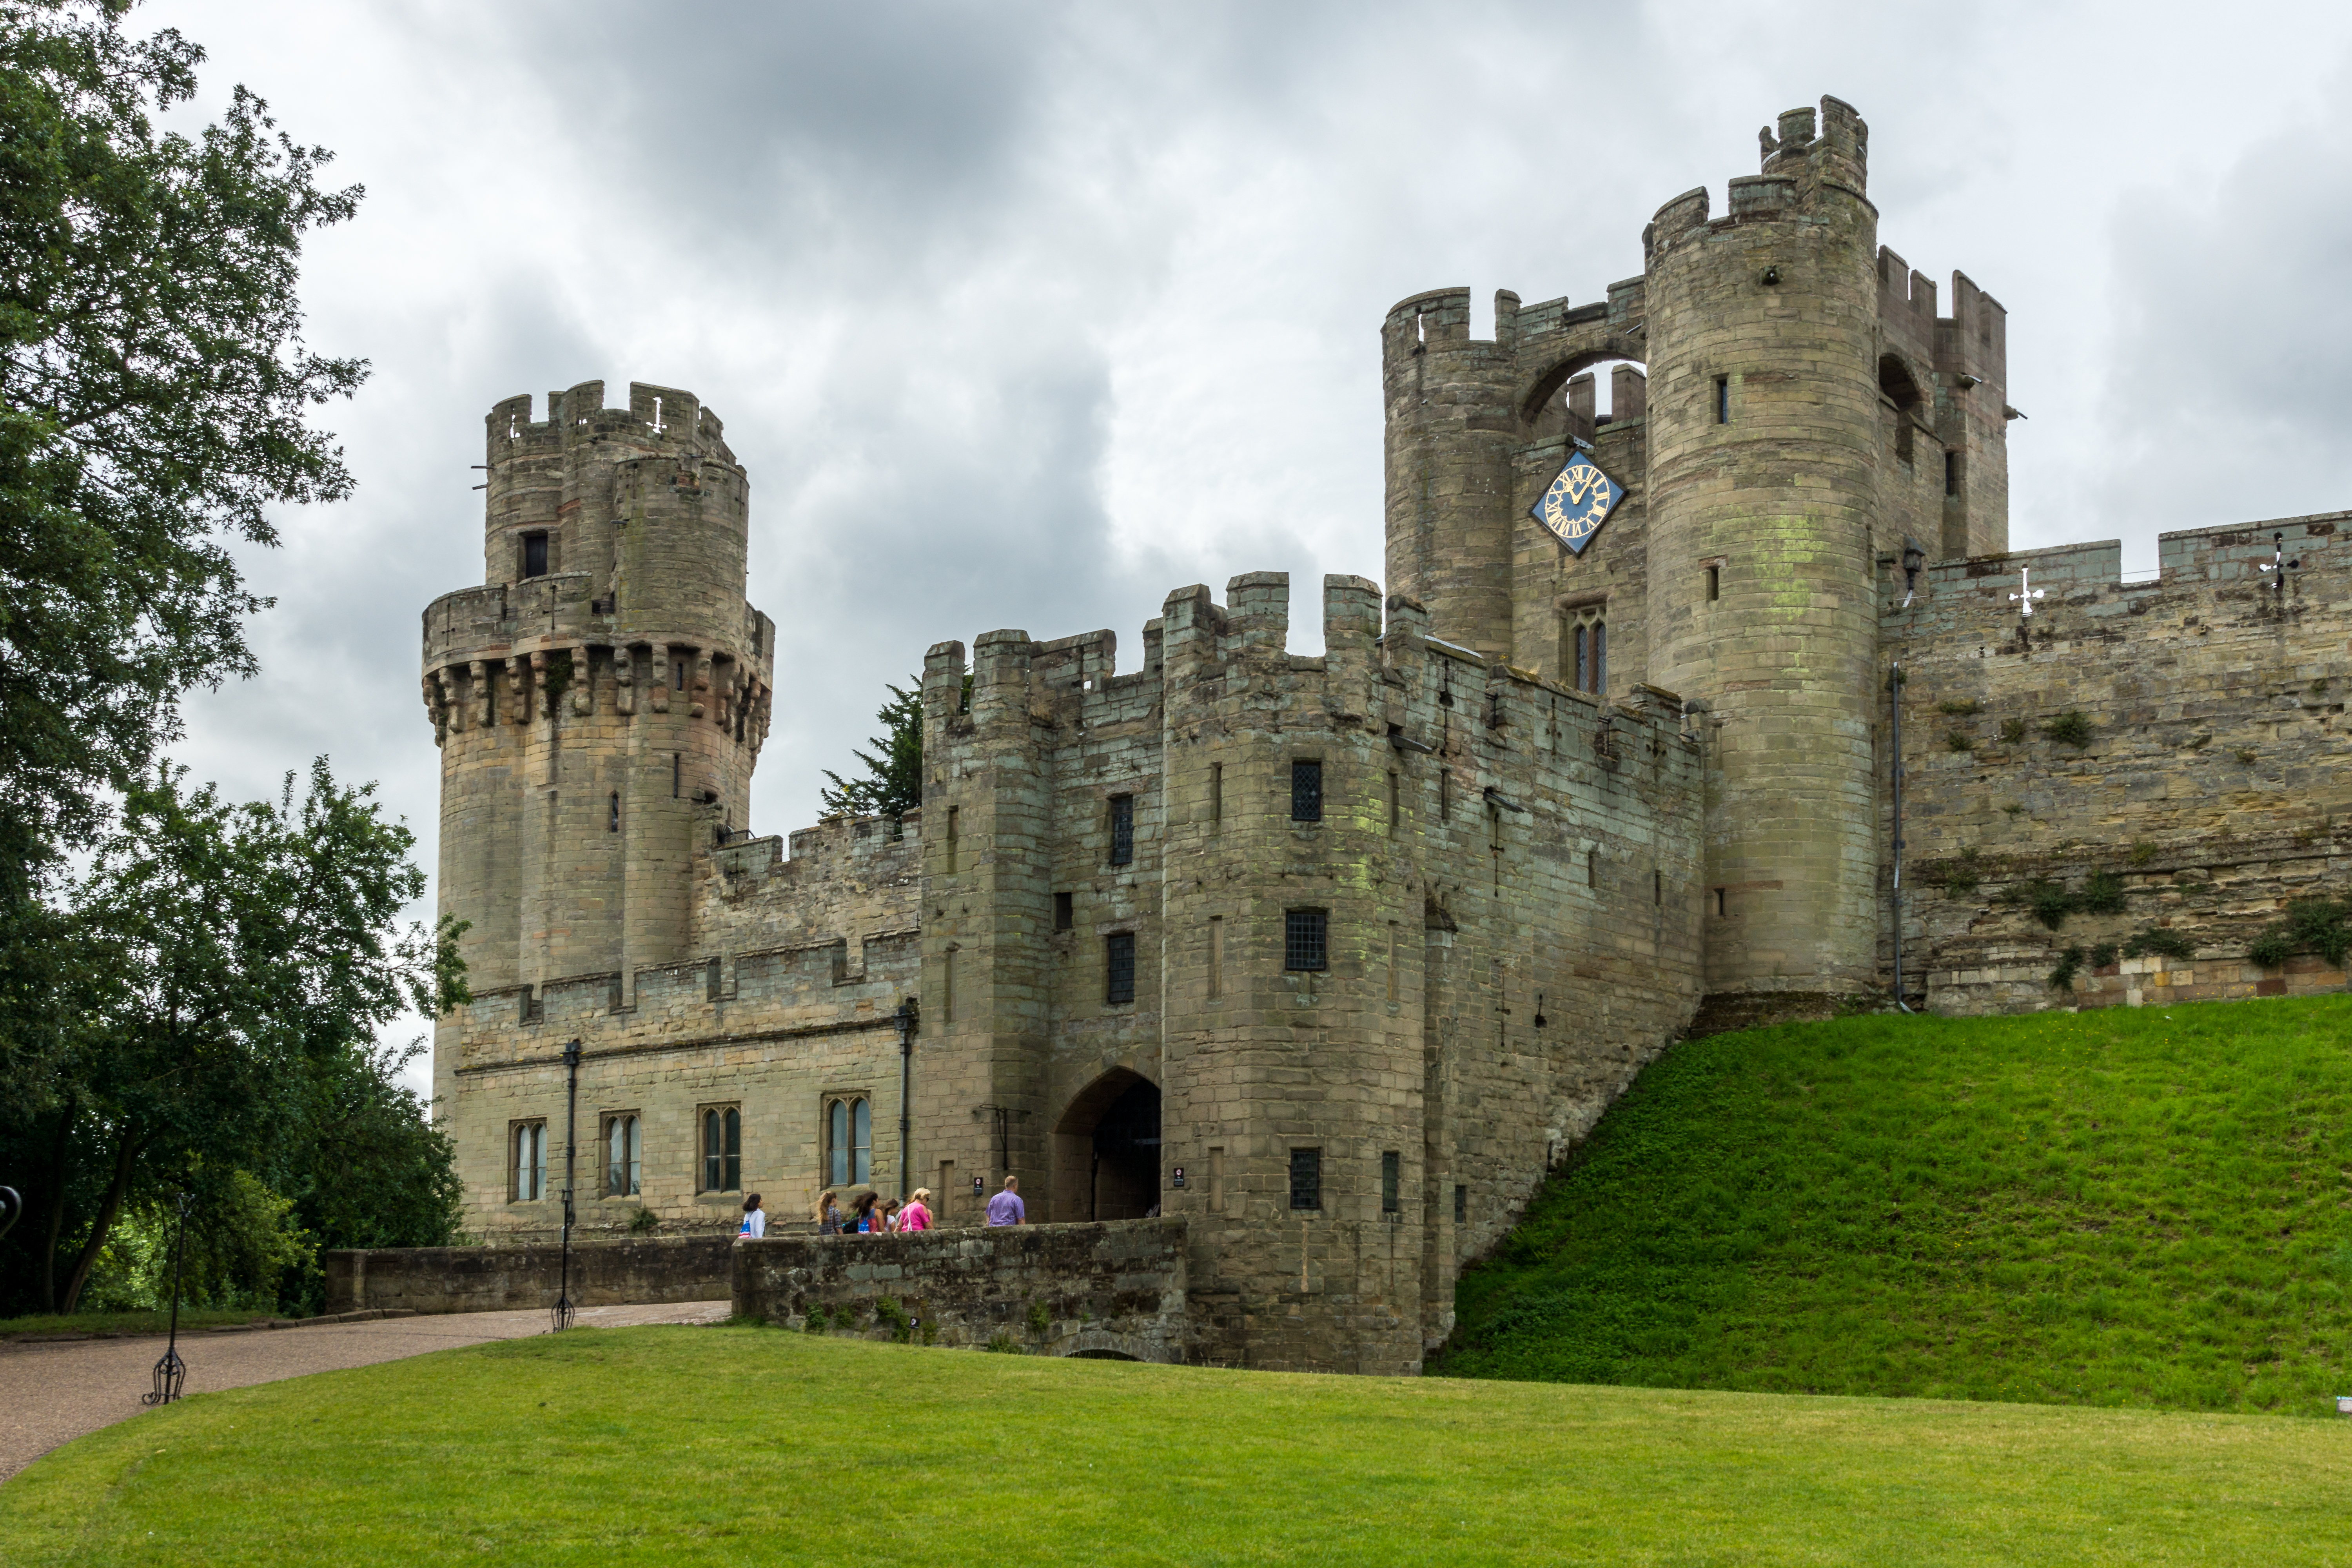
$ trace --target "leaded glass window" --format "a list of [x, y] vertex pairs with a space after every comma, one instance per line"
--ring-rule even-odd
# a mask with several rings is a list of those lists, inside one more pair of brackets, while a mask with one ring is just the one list
[[1113, 865], [1129, 865], [1134, 859], [1134, 804], [1132, 795], [1118, 795], [1110, 798], [1110, 844], [1109, 863]]
[[1322, 763], [1318, 761], [1294, 761], [1292, 766], [1290, 815], [1293, 821], [1319, 822], [1322, 816], [1323, 793], [1322, 786]]
[[1136, 980], [1135, 971], [1136, 940], [1133, 932], [1117, 932], [1106, 936], [1106, 986], [1105, 998], [1107, 1005], [1131, 1004], [1135, 1000]]
[[1320, 1150], [1317, 1148], [1295, 1148], [1290, 1151], [1290, 1208], [1295, 1211], [1320, 1210]]
[[1320, 910], [1294, 910], [1286, 911], [1285, 951], [1285, 968], [1288, 971], [1322, 971], [1328, 969], [1328, 912]]

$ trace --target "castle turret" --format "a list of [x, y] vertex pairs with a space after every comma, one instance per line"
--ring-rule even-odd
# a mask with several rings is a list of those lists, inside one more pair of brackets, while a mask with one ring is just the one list
[[1729, 182], [1729, 215], [1711, 220], [1704, 187], [1668, 202], [1644, 234], [1649, 317], [1649, 679], [1705, 710], [1710, 756], [1706, 877], [1709, 889], [1708, 991], [1862, 990], [1875, 979], [1873, 718], [1883, 703], [1876, 666], [1874, 558], [1903, 542], [1878, 536], [1884, 432], [1878, 368], [1876, 212], [1865, 195], [1866, 126], [1847, 104], [1825, 97], [1818, 126], [1811, 108], [1789, 110], [1764, 138], [1763, 173]]
[[[691, 856], [746, 822], [750, 779], [769, 718], [772, 626], [745, 601], [747, 485], [716, 419], [688, 393], [633, 383], [628, 409], [604, 408], [601, 381], [550, 395], [546, 420], [532, 422], [528, 395], [499, 402], [487, 418], [485, 584], [439, 597], [424, 615], [424, 695], [442, 752], [439, 910], [469, 923], [461, 943], [476, 996], [514, 988], [527, 1015], [551, 980], [612, 973], [625, 993], [638, 969], [686, 957]], [[437, 1072], [451, 1070], [457, 1052], [436, 1050]]]

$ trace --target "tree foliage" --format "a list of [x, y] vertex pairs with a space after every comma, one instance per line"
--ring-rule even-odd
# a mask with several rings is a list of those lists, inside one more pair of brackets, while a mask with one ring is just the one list
[[[18, 1158], [45, 1144], [30, 1184], [34, 1295], [42, 1310], [71, 1310], [126, 1205], [154, 1205], [168, 1192], [201, 1185], [208, 1173], [248, 1172], [331, 1228], [354, 1236], [370, 1228], [346, 1210], [391, 1199], [375, 1229], [420, 1233], [448, 1214], [446, 1163], [409, 1102], [389, 1094], [375, 1031], [409, 1008], [435, 1016], [466, 999], [455, 924], [399, 926], [401, 910], [424, 891], [406, 827], [383, 819], [370, 786], [340, 786], [321, 759], [298, 803], [291, 774], [278, 802], [230, 805], [168, 766], [126, 797], [120, 826], [103, 840], [67, 912], [73, 1023], [59, 1056], [43, 1137], [16, 1140]], [[399, 1177], [369, 1192], [369, 1173]]]
[[41, 1110], [47, 1062], [61, 1044], [54, 912], [42, 901], [63, 853], [102, 829], [112, 793], [129, 787], [176, 731], [179, 695], [253, 668], [243, 622], [261, 604], [240, 578], [230, 546], [274, 543], [271, 505], [341, 498], [352, 483], [332, 438], [304, 423], [309, 406], [352, 392], [366, 374], [362, 361], [316, 356], [303, 345], [296, 283], [303, 236], [352, 216], [361, 189], [321, 189], [316, 176], [331, 154], [278, 133], [262, 100], [238, 88], [220, 121], [194, 137], [158, 130], [152, 117], [192, 98], [203, 50], [170, 28], [139, 38], [123, 31], [128, 0], [12, 0], [0, 4], [0, 1102]]
[[877, 712], [886, 732], [868, 741], [873, 750], [852, 753], [866, 769], [863, 777], [847, 781], [829, 769], [824, 775], [832, 783], [820, 793], [825, 812], [899, 818], [920, 805], [922, 795], [922, 711], [919, 677], [909, 677], [910, 689], [886, 683], [890, 697]]

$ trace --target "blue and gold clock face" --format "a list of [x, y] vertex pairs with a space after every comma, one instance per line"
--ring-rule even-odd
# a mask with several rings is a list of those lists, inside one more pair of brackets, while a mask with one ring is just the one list
[[1580, 555], [1622, 497], [1624, 490], [1580, 449], [1574, 454], [1532, 509], [1530, 513], [1574, 552]]

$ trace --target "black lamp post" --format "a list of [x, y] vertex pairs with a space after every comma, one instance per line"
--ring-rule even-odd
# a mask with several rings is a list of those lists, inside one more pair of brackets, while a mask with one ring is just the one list
[[910, 1192], [911, 1144], [910, 1084], [912, 1047], [919, 1021], [917, 1005], [913, 997], [904, 997], [893, 1016], [898, 1035], [902, 1058], [899, 1128], [901, 1160], [900, 1198], [903, 1202]]
[[563, 1047], [563, 1058], [568, 1069], [567, 1098], [567, 1128], [565, 1152], [565, 1180], [562, 1203], [562, 1253], [559, 1296], [551, 1310], [552, 1331], [561, 1332], [572, 1325], [574, 1308], [568, 1296], [570, 1247], [574, 1218], [574, 1170], [576, 1120], [577, 1076], [582, 1052], [582, 1041], [575, 1037]]
[[142, 1396], [142, 1404], [152, 1406], [171, 1403], [182, 1395], [186, 1372], [184, 1362], [176, 1353], [176, 1326], [181, 1290], [185, 1223], [190, 1205], [189, 1194], [184, 1191], [177, 1199], [179, 1221], [174, 1241], [173, 1298], [169, 1335], [165, 1354], [154, 1364], [152, 1391]]

